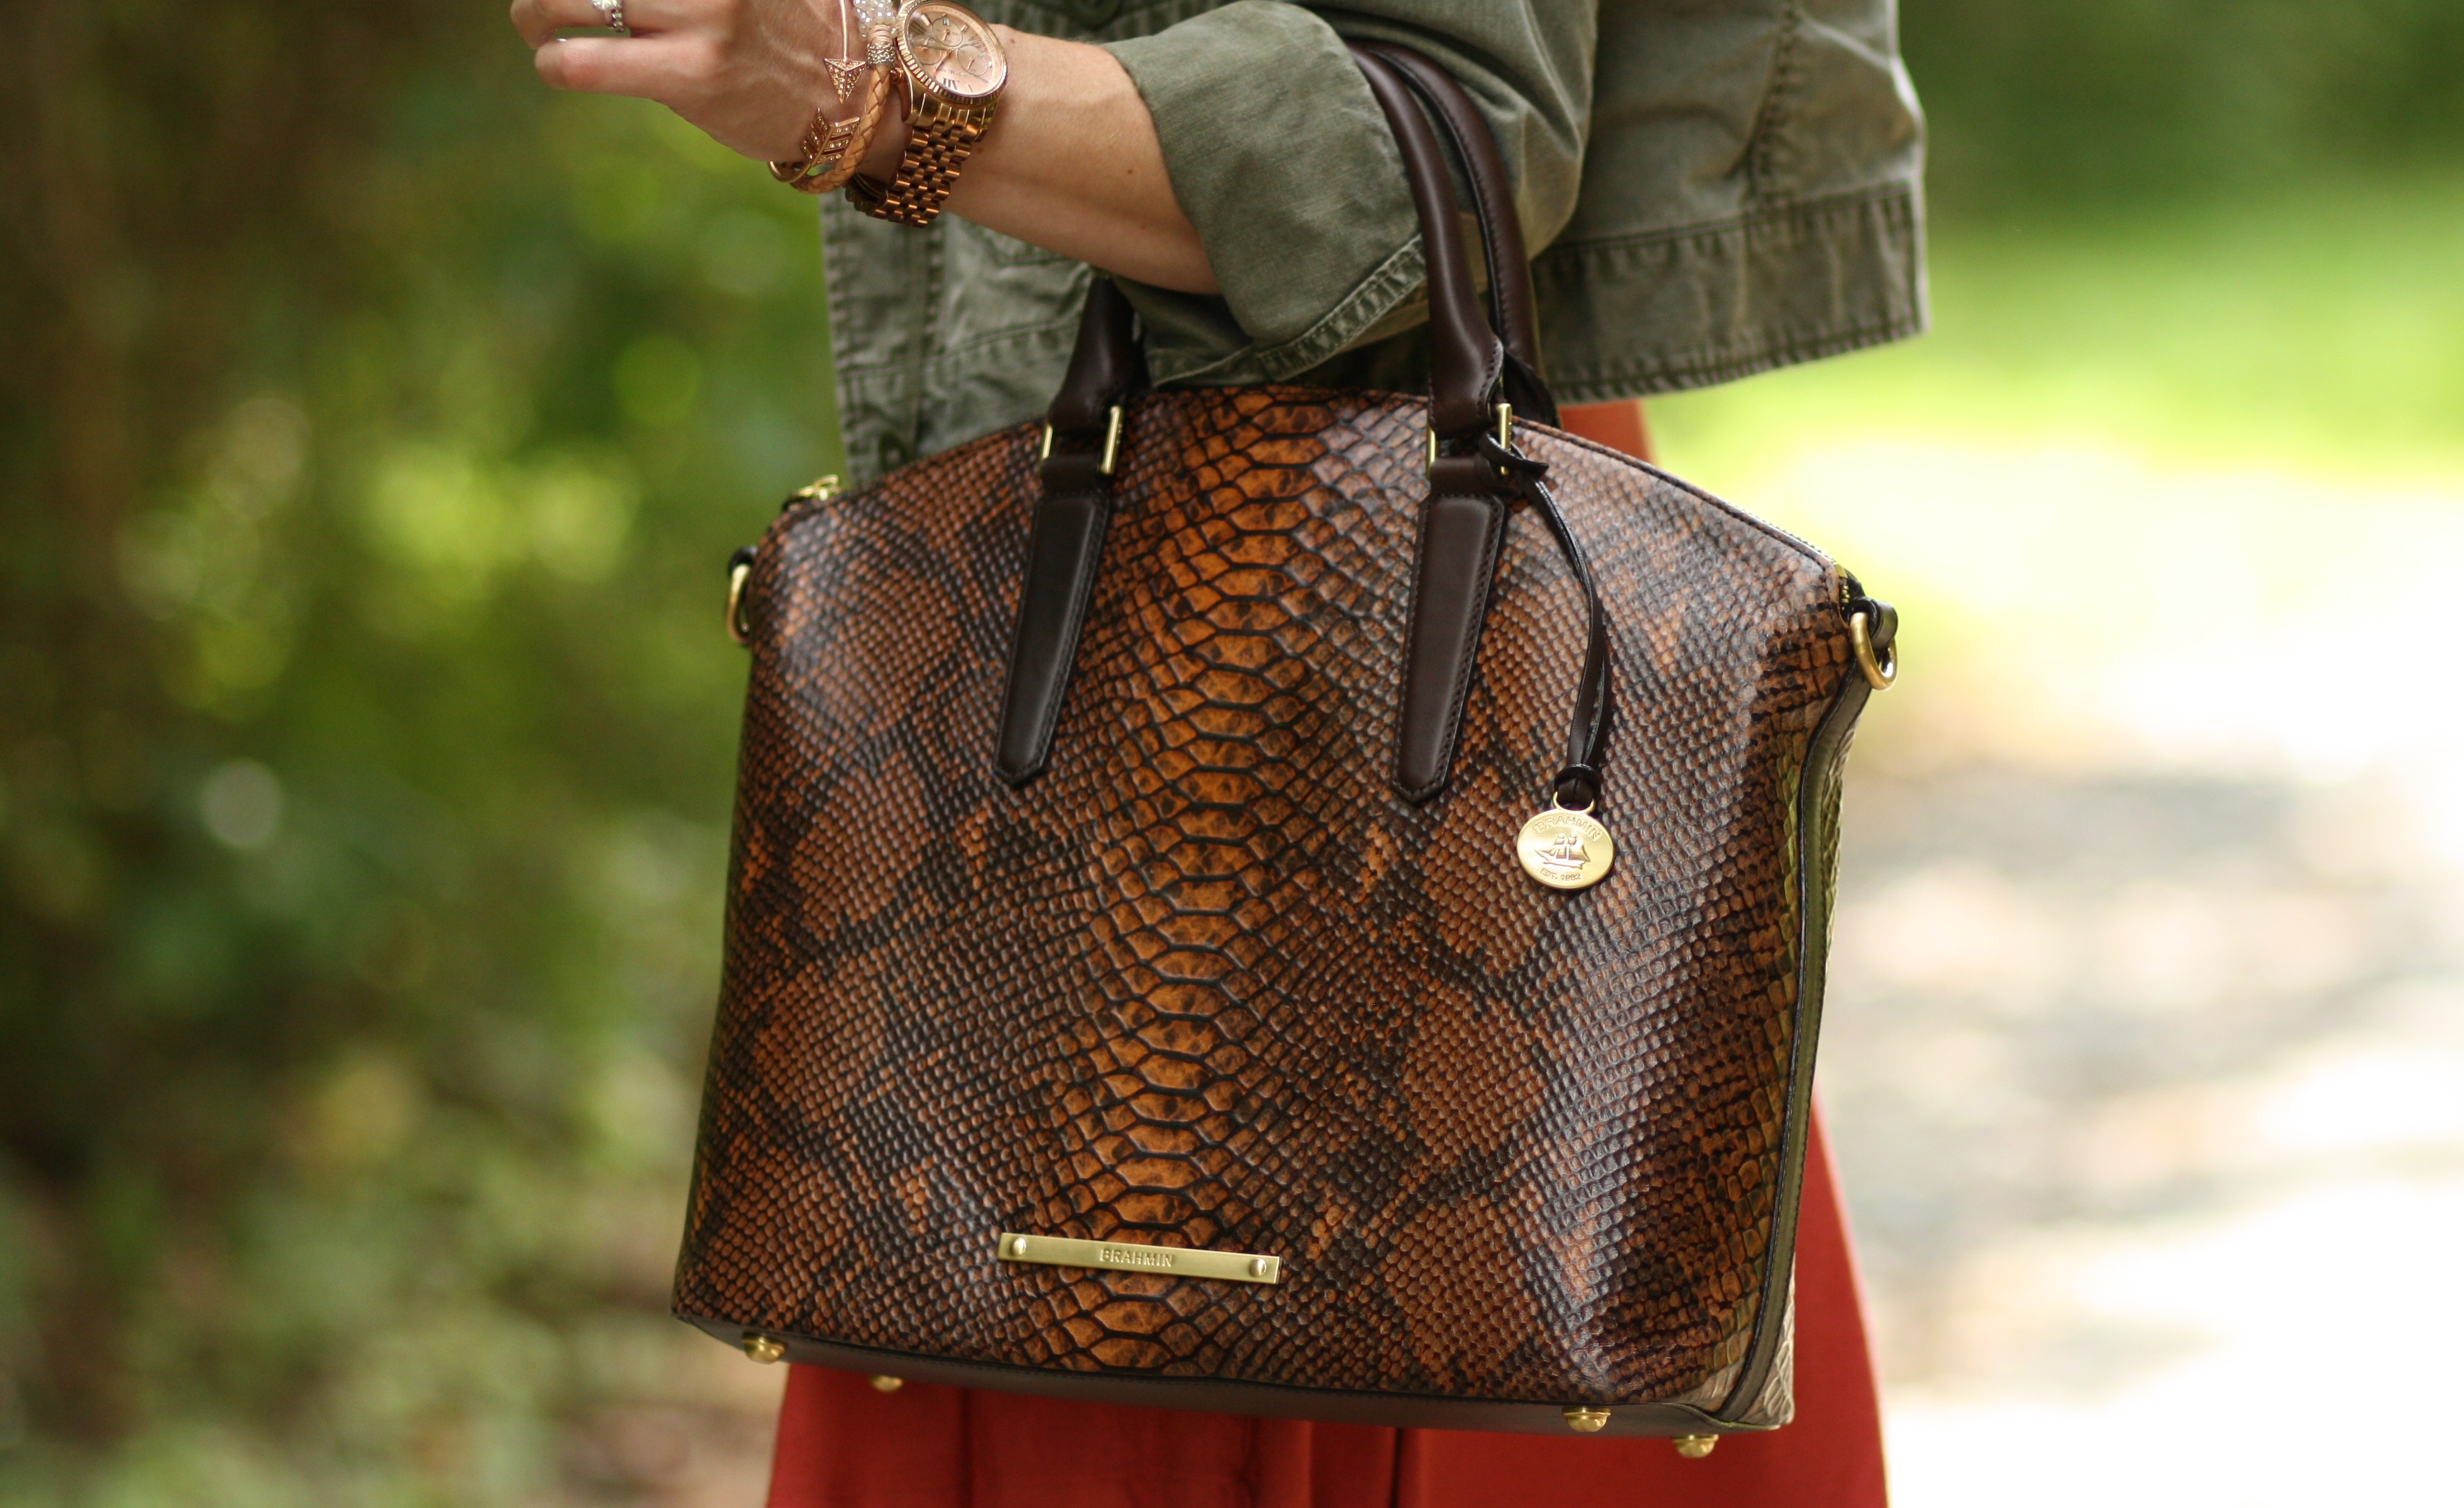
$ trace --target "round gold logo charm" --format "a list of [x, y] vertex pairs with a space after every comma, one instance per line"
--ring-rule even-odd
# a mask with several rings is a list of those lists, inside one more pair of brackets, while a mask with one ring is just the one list
[[1542, 884], [1560, 890], [1573, 891], [1588, 888], [1607, 876], [1615, 860], [1615, 844], [1608, 830], [1586, 812], [1554, 808], [1535, 814], [1523, 827], [1517, 838], [1517, 855], [1525, 871]]

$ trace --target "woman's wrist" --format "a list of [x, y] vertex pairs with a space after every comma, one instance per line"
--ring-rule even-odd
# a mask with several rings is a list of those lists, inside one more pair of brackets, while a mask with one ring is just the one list
[[1173, 194], [1155, 123], [1132, 78], [1113, 55], [1095, 45], [1001, 29], [1009, 74], [998, 117], [969, 160], [948, 200], [947, 211], [988, 229], [1138, 281], [1183, 292], [1215, 293], [1219, 288], [1199, 237]]
[[869, 146], [857, 175], [878, 182], [889, 182], [896, 176], [910, 139], [904, 101], [893, 91], [892, 101], [885, 112], [885, 117]]
[[[877, 182], [887, 182], [894, 178], [910, 141], [909, 97], [903, 77], [893, 77], [884, 116], [865, 154], [858, 174]], [[894, 62], [889, 65], [895, 75], [900, 71]]]

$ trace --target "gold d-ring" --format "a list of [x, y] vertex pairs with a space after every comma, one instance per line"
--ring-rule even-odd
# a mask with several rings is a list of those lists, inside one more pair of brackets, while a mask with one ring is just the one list
[[744, 588], [752, 569], [751, 563], [738, 563], [732, 567], [729, 578], [726, 611], [726, 625], [730, 637], [739, 645], [749, 645], [751, 631], [743, 616], [743, 598]]
[[1887, 690], [1895, 683], [1897, 673], [1896, 648], [1889, 649], [1887, 664], [1879, 656], [1871, 635], [1868, 613], [1860, 610], [1851, 615], [1849, 625], [1856, 660], [1861, 673], [1874, 690]]

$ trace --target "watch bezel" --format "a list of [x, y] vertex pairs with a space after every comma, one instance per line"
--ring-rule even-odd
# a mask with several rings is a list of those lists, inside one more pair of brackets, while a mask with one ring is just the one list
[[[950, 0], [908, 0], [899, 9], [893, 34], [901, 73], [916, 93], [947, 107], [982, 107], [998, 98], [1007, 82], [1007, 54], [992, 25], [964, 6]], [[981, 93], [962, 94], [944, 85], [921, 65], [911, 45], [911, 30], [913, 19], [925, 11], [948, 11], [965, 19], [982, 38], [997, 70], [989, 85]]]

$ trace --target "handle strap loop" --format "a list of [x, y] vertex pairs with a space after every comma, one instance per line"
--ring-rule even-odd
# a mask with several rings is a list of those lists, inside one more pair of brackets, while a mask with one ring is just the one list
[[[1478, 109], [1449, 73], [1393, 42], [1353, 43], [1354, 58], [1393, 131], [1420, 222], [1430, 314], [1429, 489], [1420, 517], [1393, 780], [1405, 800], [1426, 802], [1446, 787], [1510, 510], [1518, 499], [1532, 506], [1570, 563], [1586, 600], [1586, 650], [1556, 791], [1570, 807], [1598, 798], [1597, 763], [1610, 715], [1606, 621], [1586, 558], [1544, 480], [1546, 466], [1519, 453], [1496, 417], [1508, 411], [1553, 423], [1557, 409], [1540, 374], [1529, 265], [1502, 159]], [[1111, 520], [1115, 452], [1132, 394], [1148, 384], [1133, 311], [1118, 287], [1098, 274], [1090, 288], [1068, 374], [1051, 408], [996, 755], [997, 773], [1018, 786], [1045, 769]], [[1463, 166], [1490, 277], [1485, 308], [1461, 234], [1448, 146]]]

